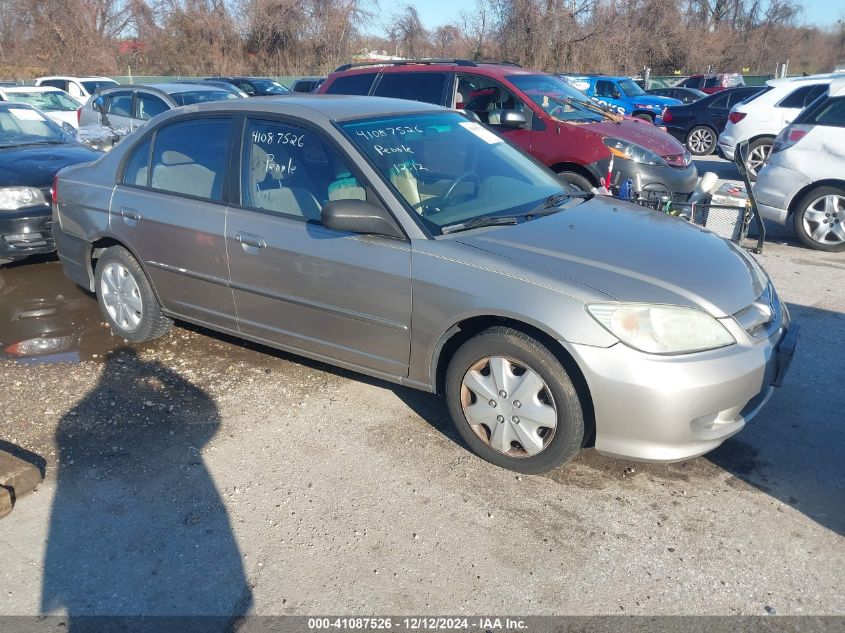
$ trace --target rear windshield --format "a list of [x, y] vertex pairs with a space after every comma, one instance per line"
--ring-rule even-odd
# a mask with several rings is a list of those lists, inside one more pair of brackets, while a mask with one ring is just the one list
[[227, 91], [219, 90], [215, 90], [203, 91], [199, 90], [197, 91], [181, 92], [170, 94], [171, 98], [179, 105], [189, 105], [208, 102], [232, 99], [239, 99], [238, 95]]
[[90, 95], [92, 95], [99, 90], [119, 85], [118, 82], [111, 80], [99, 80], [95, 81], [85, 81], [81, 82], [86, 91]]
[[252, 79], [250, 81], [256, 89], [258, 91], [262, 94], [270, 95], [273, 94], [285, 94], [290, 92], [289, 89], [275, 81], [267, 79]]
[[362, 73], [339, 76], [329, 85], [326, 91], [327, 94], [365, 95], [369, 94], [369, 92], [377, 73]]

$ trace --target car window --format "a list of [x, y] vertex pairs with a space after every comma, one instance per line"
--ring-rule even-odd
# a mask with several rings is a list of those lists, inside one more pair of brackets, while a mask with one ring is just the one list
[[39, 85], [42, 86], [55, 87], [66, 91], [68, 82], [63, 80], [44, 80], [46, 81], [41, 81]]
[[241, 163], [241, 205], [320, 223], [322, 205], [329, 201], [344, 199], [366, 200], [366, 189], [353, 173], [346, 161], [314, 131], [281, 122], [250, 120], [246, 124]]
[[455, 112], [439, 112], [374, 118], [364, 121], [356, 120], [340, 124], [348, 137], [371, 162], [385, 182], [389, 183], [408, 207], [417, 213], [420, 220], [436, 236], [444, 226], [467, 221], [477, 217], [526, 213], [536, 208], [551, 195], [563, 191], [563, 185], [552, 173], [483, 126]]
[[47, 92], [43, 91], [33, 92], [8, 92], [9, 101], [17, 101], [24, 102], [39, 108], [45, 111], [75, 111], [80, 107], [79, 103], [70, 97], [64, 92], [56, 90]]
[[534, 75], [519, 74], [506, 76], [508, 80], [526, 95], [538, 106], [551, 117], [562, 121], [601, 122], [610, 116], [597, 104], [596, 104], [573, 84], [557, 76], [540, 74]]
[[824, 92], [827, 88], [827, 84], [812, 84], [803, 86], [794, 90], [777, 104], [778, 107], [789, 108], [803, 108]]
[[447, 73], [425, 72], [414, 72], [412, 73], [386, 73], [382, 75], [376, 87], [374, 94], [379, 96], [426, 102], [438, 105], [442, 103], [444, 89], [447, 77]]
[[219, 201], [222, 200], [222, 191], [225, 175], [232, 122], [227, 118], [203, 119], [176, 122], [159, 129], [156, 134], [151, 163], [151, 188]]
[[709, 104], [708, 108], [721, 108], [725, 109], [729, 107], [728, 106], [729, 95], [723, 93]]
[[143, 186], [148, 186], [148, 172], [151, 141], [149, 136], [145, 141], [135, 148], [133, 150], [125, 165], [122, 181], [125, 184], [129, 184]]
[[459, 94], [463, 100], [463, 109], [475, 113], [483, 123], [490, 123], [490, 113], [495, 110], [502, 110], [506, 109], [524, 111], [524, 103], [512, 92], [493, 80], [479, 76], [461, 75], [458, 79], [458, 85], [456, 93], [456, 105]]
[[132, 92], [117, 92], [109, 95], [105, 98], [106, 108], [106, 112], [113, 115], [131, 117], [132, 115]]
[[236, 99], [240, 98], [236, 94], [220, 89], [211, 89], [209, 90], [200, 90], [179, 92], [175, 92], [169, 95], [178, 105], [191, 105], [200, 103]]
[[2, 102], [0, 106], [0, 146], [4, 147], [25, 144], [52, 143], [61, 143], [65, 142], [62, 129], [36, 110], [27, 105]]
[[614, 98], [613, 94], [616, 89], [615, 85], [612, 82], [604, 80], [596, 80], [595, 96], [599, 97], [610, 98]]
[[845, 127], [845, 97], [834, 97], [836, 98], [822, 99], [818, 105], [814, 105], [811, 112], [805, 117], [801, 117], [795, 120], [796, 123], [814, 124], [818, 125], [838, 127]]
[[168, 105], [164, 100], [157, 96], [138, 92], [137, 96], [138, 118], [144, 120], [148, 120], [159, 114], [163, 113], [170, 109]]
[[326, 91], [329, 94], [364, 95], [369, 94], [370, 89], [376, 76], [375, 72], [371, 73], [367, 73], [353, 74], [337, 77], [329, 86]]
[[728, 103], [727, 107], [731, 108], [741, 102], [752, 96], [754, 92], [750, 90], [737, 90], [733, 91], [730, 91], [728, 98]]
[[119, 85], [118, 82], [111, 80], [93, 80], [91, 81], [83, 81], [82, 85], [89, 95], [92, 95], [99, 90]]
[[683, 86], [698, 89], [702, 87], [702, 77], [690, 77], [685, 80], [680, 84]]
[[709, 76], [704, 78], [703, 88], [713, 88], [719, 86], [719, 78], [716, 76]]

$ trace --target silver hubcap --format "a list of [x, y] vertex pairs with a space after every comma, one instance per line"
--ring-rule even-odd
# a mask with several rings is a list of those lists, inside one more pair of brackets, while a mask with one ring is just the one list
[[524, 457], [536, 455], [546, 448], [553, 438], [557, 424], [557, 414], [556, 407], [548, 386], [536, 372], [523, 363], [507, 358], [495, 356], [482, 359], [468, 370], [463, 379], [461, 391], [461, 401], [463, 412], [469, 424], [478, 437], [497, 452], [513, 457]]
[[688, 140], [689, 149], [693, 152], [698, 153], [703, 153], [712, 147], [713, 139], [713, 135], [709, 130], [703, 129], [697, 129], [692, 132]]
[[751, 150], [747, 158], [746, 165], [749, 172], [756, 177], [760, 169], [766, 161], [770, 153], [772, 145], [768, 144], [760, 145]]
[[131, 332], [138, 328], [143, 316], [143, 304], [137, 283], [126, 267], [119, 263], [113, 262], [106, 265], [101, 278], [100, 289], [103, 303], [111, 319], [124, 331]]
[[843, 225], [845, 221], [845, 196], [841, 195], [831, 194], [819, 198], [814, 201], [805, 209], [802, 220], [804, 230], [812, 240], [821, 244], [834, 245], [845, 242], [845, 229]]

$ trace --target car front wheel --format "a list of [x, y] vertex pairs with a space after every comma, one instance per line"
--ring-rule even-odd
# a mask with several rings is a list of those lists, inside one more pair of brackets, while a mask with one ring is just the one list
[[810, 191], [796, 205], [793, 221], [796, 234], [805, 245], [813, 249], [831, 252], [838, 252], [845, 251], [845, 189], [827, 186], [823, 186]]
[[446, 374], [446, 397], [451, 416], [462, 438], [477, 455], [498, 466], [523, 473], [541, 473], [561, 465], [572, 459], [580, 450], [584, 434], [584, 419], [579, 397], [570, 378], [557, 358], [542, 343], [519, 331], [505, 327], [491, 327], [462, 345], [451, 360]]
[[95, 275], [96, 295], [103, 315], [115, 333], [130, 342], [146, 342], [162, 336], [168, 332], [174, 322], [162, 313], [159, 303], [143, 270], [137, 261], [127, 249], [121, 246], [113, 246], [104, 251], [97, 261]]

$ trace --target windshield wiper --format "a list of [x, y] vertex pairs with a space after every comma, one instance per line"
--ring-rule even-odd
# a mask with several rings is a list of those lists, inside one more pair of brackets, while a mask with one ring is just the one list
[[554, 194], [548, 197], [542, 205], [520, 216], [529, 219], [550, 215], [561, 211], [560, 205], [574, 198], [591, 199], [594, 195], [593, 193], [580, 191], [576, 192], [569, 192]]
[[515, 216], [483, 216], [463, 222], [445, 226], [441, 228], [441, 234], [447, 234], [486, 226], [505, 225], [517, 224], [519, 219]]

